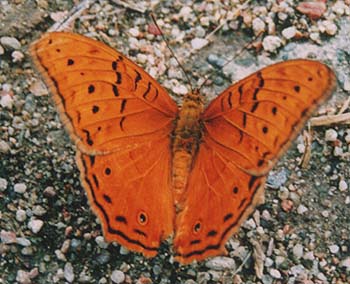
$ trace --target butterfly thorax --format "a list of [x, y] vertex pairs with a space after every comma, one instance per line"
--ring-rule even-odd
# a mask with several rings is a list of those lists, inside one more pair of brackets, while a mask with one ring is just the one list
[[177, 120], [175, 129], [173, 133], [172, 148], [172, 182], [175, 204], [181, 204], [181, 198], [185, 192], [188, 176], [196, 156], [199, 147], [201, 136], [200, 116], [203, 110], [203, 103], [199, 91], [196, 91], [189, 93], [184, 97], [182, 106]]

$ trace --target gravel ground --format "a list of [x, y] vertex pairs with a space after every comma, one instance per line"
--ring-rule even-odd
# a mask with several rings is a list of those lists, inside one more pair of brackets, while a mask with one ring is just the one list
[[[300, 58], [314, 58], [325, 62], [335, 70], [338, 78], [338, 87], [331, 100], [320, 108], [318, 115], [347, 115], [349, 109], [346, 103], [350, 93], [350, 1], [318, 1], [309, 12], [301, 1], [180, 1], [139, 1], [132, 5], [122, 1], [84, 1], [88, 5], [76, 19], [71, 14], [78, 5], [78, 1], [17, 0], [13, 1], [0, 1], [0, 256], [0, 283], [198, 283], [338, 283], [350, 283], [350, 133], [349, 120], [312, 128], [311, 158], [306, 169], [300, 169], [299, 164], [305, 148], [301, 135], [269, 176], [265, 201], [245, 223], [237, 235], [226, 244], [230, 255], [183, 267], [173, 262], [170, 246], [164, 243], [157, 258], [149, 259], [128, 251], [116, 244], [105, 244], [100, 226], [89, 208], [74, 159], [75, 150], [64, 130], [46, 89], [33, 69], [27, 49], [29, 44], [59, 21], [68, 17], [67, 29], [104, 41], [129, 56], [167, 87], [176, 100], [187, 91], [185, 79], [162, 39], [154, 35], [154, 27], [145, 11], [153, 10], [163, 31], [179, 59], [187, 70], [194, 86], [199, 85], [205, 75], [213, 73], [210, 83], [203, 90], [209, 99], [236, 80], [264, 66], [283, 59]], [[229, 63], [224, 65], [248, 43], [250, 47]]]

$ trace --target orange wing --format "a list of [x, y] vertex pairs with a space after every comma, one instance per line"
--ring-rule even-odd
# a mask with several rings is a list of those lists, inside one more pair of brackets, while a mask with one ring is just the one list
[[170, 185], [169, 168], [170, 170], [169, 139], [164, 139], [153, 141], [134, 149], [104, 155], [90, 156], [77, 152], [77, 160], [81, 175], [81, 179], [88, 196], [91, 206], [101, 221], [105, 239], [109, 241], [116, 241], [131, 250], [140, 252], [147, 256], [152, 257], [156, 255], [160, 242], [173, 233], [174, 209]]
[[188, 263], [194, 260], [200, 260], [226, 252], [224, 246], [229, 237], [234, 233], [253, 210], [255, 206], [262, 198], [266, 175], [278, 158], [286, 149], [316, 107], [330, 95], [335, 85], [335, 77], [332, 71], [326, 66], [317, 62], [306, 60], [293, 60], [270, 66], [259, 71], [228, 88], [212, 102], [203, 113], [202, 118], [204, 131], [201, 145], [190, 176], [182, 211], [176, 217], [174, 246], [177, 260], [183, 263]]
[[113, 49], [104, 44], [92, 39], [75, 34], [59, 32], [46, 34], [31, 46], [31, 51], [34, 61], [52, 92], [62, 120], [79, 149], [88, 154], [107, 153], [128, 147], [131, 149], [147, 141], [167, 136], [171, 132], [178, 109], [175, 103], [158, 83], [140, 67]]
[[170, 184], [170, 134], [173, 129], [173, 122], [178, 112], [177, 106], [167, 93], [151, 76], [118, 52], [99, 42], [76, 34], [64, 33], [51, 33], [44, 36], [30, 47], [37, 67], [50, 87], [63, 122], [78, 146], [77, 160], [81, 175], [81, 179], [93, 209], [100, 219], [105, 238], [110, 241], [116, 241], [128, 248], [142, 253], [147, 256], [154, 256], [161, 241], [173, 232], [174, 209]]
[[315, 61], [307, 60], [291, 60], [269, 66], [251, 75], [228, 88], [222, 94], [212, 101], [204, 113], [202, 118], [204, 122], [206, 132], [215, 142], [215, 150], [226, 157], [237, 166], [254, 175], [265, 175], [273, 166], [282, 153], [286, 150], [312, 113], [321, 103], [331, 95], [336, 83], [335, 75], [331, 69], [325, 65]]

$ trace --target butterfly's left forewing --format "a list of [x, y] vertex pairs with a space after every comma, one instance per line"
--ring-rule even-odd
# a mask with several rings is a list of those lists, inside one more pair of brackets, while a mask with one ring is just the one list
[[203, 133], [199, 150], [189, 180], [181, 208], [183, 209], [177, 216], [175, 225], [176, 229], [174, 244], [177, 260], [186, 263], [223, 253], [225, 242], [239, 227], [263, 197], [265, 177], [280, 156], [286, 149], [316, 107], [330, 95], [335, 85], [335, 75], [327, 66], [317, 62], [308, 60], [293, 60], [273, 65], [261, 70], [231, 86], [209, 104], [202, 116]]

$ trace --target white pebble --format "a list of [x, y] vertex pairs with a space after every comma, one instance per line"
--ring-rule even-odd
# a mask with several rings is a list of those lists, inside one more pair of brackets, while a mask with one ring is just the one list
[[138, 37], [139, 35], [140, 34], [138, 29], [136, 28], [130, 28], [129, 31], [130, 35], [134, 37]]
[[262, 44], [265, 51], [274, 52], [282, 45], [282, 42], [280, 38], [276, 36], [274, 36], [268, 35], [270, 36], [266, 36], [263, 41]]
[[331, 128], [329, 129], [327, 129], [325, 133], [325, 140], [328, 141], [332, 141], [330, 142], [336, 141], [338, 133], [337, 132], [337, 131]]
[[297, 29], [293, 26], [286, 28], [283, 30], [282, 31], [282, 35], [287, 39], [293, 39], [291, 38], [295, 37], [296, 33], [297, 33]]
[[24, 54], [22, 52], [18, 51], [13, 51], [11, 55], [13, 59], [12, 61], [15, 62], [21, 62], [24, 58]]
[[3, 49], [2, 45], [0, 45], [0, 55], [3, 55], [5, 52], [4, 47]]
[[184, 85], [177, 85], [178, 86], [174, 86], [172, 89], [172, 91], [176, 94], [180, 95], [184, 95], [188, 93], [188, 90], [186, 86]]
[[331, 253], [334, 254], [335, 254], [339, 252], [339, 246], [337, 245], [331, 245], [328, 247]]
[[108, 243], [106, 242], [105, 241], [103, 236], [97, 236], [95, 239], [95, 241], [100, 248], [105, 249], [108, 247]]
[[13, 37], [9, 37], [5, 36], [0, 38], [0, 43], [5, 47], [17, 50], [21, 48], [21, 45], [19, 41], [15, 38]]
[[18, 283], [23, 284], [28, 284], [32, 283], [32, 282], [29, 276], [29, 272], [22, 270], [18, 270], [17, 273], [16, 277], [16, 281], [18, 281]]
[[148, 59], [147, 55], [146, 55], [142, 53], [138, 53], [137, 56], [137, 62], [142, 63], [140, 64], [145, 64], [147, 61], [147, 57]]
[[198, 50], [202, 48], [208, 44], [208, 40], [203, 38], [195, 38], [191, 40], [191, 45], [193, 49]]
[[308, 208], [301, 204], [300, 204], [297, 209], [298, 214], [302, 215], [303, 214], [307, 212], [308, 210]]
[[333, 155], [338, 157], [343, 156], [344, 152], [343, 154], [343, 149], [341, 147], [337, 146], [334, 147]]
[[257, 35], [264, 31], [265, 31], [265, 29], [266, 25], [264, 21], [258, 17], [254, 19], [252, 23], [252, 27], [255, 35]]
[[31, 245], [31, 244], [30, 240], [27, 239], [23, 237], [20, 237], [16, 238], [17, 245], [18, 244], [22, 246], [27, 247]]
[[350, 79], [345, 79], [345, 81], [343, 85], [343, 89], [348, 92], [350, 91]]
[[281, 277], [281, 273], [278, 271], [280, 270], [274, 269], [273, 268], [269, 270], [271, 271], [269, 272], [272, 277], [276, 279], [280, 279]]
[[121, 246], [120, 249], [120, 251], [119, 251], [121, 255], [128, 255], [130, 252], [128, 249], [123, 246]]
[[345, 191], [349, 188], [348, 187], [347, 183], [343, 180], [342, 179], [339, 183], [338, 188], [341, 192]]
[[192, 8], [189, 6], [183, 6], [180, 11], [179, 14], [179, 16], [183, 18], [185, 21], [189, 19], [188, 18], [192, 16]]
[[343, 267], [344, 267], [348, 270], [350, 271], [350, 257], [349, 257], [345, 259], [340, 262], [340, 266]]
[[64, 278], [70, 283], [72, 283], [74, 280], [74, 270], [72, 264], [69, 262], [67, 262], [64, 267]]
[[293, 255], [298, 259], [302, 257], [303, 255], [303, 246], [299, 244], [296, 244], [293, 248]]
[[236, 268], [236, 264], [234, 260], [234, 259], [228, 257], [220, 256], [219, 257], [215, 257], [208, 260], [205, 264], [206, 267], [210, 269], [221, 271], [226, 270], [235, 270]]
[[3, 96], [1, 96], [0, 101], [0, 105], [4, 108], [11, 109], [13, 105], [13, 97], [11, 95], [7, 94]]
[[18, 183], [14, 185], [14, 191], [17, 193], [23, 194], [26, 190], [27, 188], [25, 184], [23, 183]]
[[26, 214], [25, 210], [21, 209], [18, 209], [16, 212], [16, 220], [20, 222], [24, 222], [26, 219]]
[[337, 27], [335, 23], [331, 21], [327, 20], [323, 21], [324, 22], [319, 23], [319, 28], [321, 32], [324, 32], [328, 34], [329, 35], [335, 35], [337, 31]]
[[41, 220], [37, 219], [33, 219], [28, 222], [28, 227], [32, 232], [36, 234], [37, 233], [40, 231], [44, 224], [45, 223]]
[[2, 191], [6, 190], [8, 183], [6, 179], [2, 178], [0, 178], [0, 191]]
[[7, 142], [3, 141], [5, 140], [0, 140], [0, 153], [5, 153], [5, 154], [9, 152], [11, 148], [10, 147]]
[[118, 270], [114, 270], [111, 275], [111, 280], [115, 283], [120, 283], [124, 282], [125, 278], [125, 274], [122, 271]]
[[55, 249], [55, 254], [58, 260], [67, 261], [66, 257], [61, 251], [57, 249], [56, 251]]

